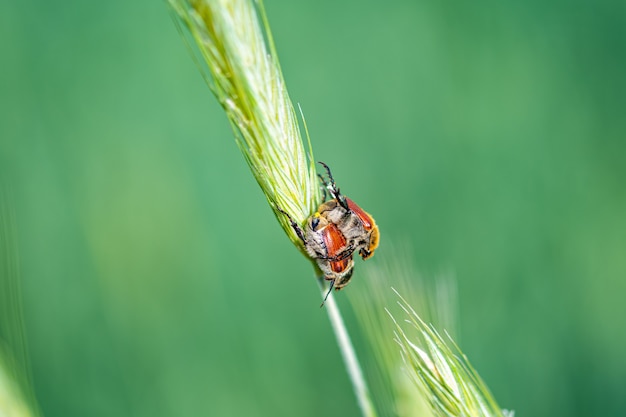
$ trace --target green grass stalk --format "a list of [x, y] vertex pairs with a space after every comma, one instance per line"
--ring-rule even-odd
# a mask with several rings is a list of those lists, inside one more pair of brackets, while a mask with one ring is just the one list
[[[224, 110], [231, 124], [237, 144], [287, 236], [303, 254], [305, 248], [281, 210], [283, 210], [301, 225], [312, 215], [321, 202], [320, 188], [314, 164], [313, 154], [305, 122], [301, 130], [283, 79], [269, 27], [261, 1], [257, 2], [258, 10], [250, 0], [169, 0], [182, 35], [187, 42], [205, 79]], [[371, 417], [375, 414], [364, 377], [338, 307], [331, 296], [325, 305], [360, 406], [364, 416]], [[306, 151], [301, 136], [302, 130], [306, 134], [308, 145]], [[319, 278], [322, 294], [326, 291], [323, 280]]]
[[[325, 307], [339, 346], [346, 369], [352, 382], [355, 393], [363, 416], [370, 417], [376, 417], [376, 412], [370, 394], [368, 387], [348, 332], [338, 306], [335, 301], [334, 296], [330, 294], [325, 303]], [[324, 296], [328, 290], [327, 286], [323, 279], [318, 279], [322, 295]]]

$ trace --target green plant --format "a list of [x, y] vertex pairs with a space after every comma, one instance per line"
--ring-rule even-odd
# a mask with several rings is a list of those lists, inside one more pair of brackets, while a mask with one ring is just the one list
[[[309, 138], [303, 118], [304, 131], [308, 141], [308, 156], [305, 151], [295, 111], [287, 93], [269, 28], [261, 2], [258, 9], [263, 23], [263, 31], [253, 4], [247, 0], [192, 1], [188, 0], [170, 0], [170, 4], [179, 20], [188, 30], [183, 36], [189, 35], [206, 66], [196, 60], [209, 86], [222, 106], [231, 124], [237, 143], [284, 231], [297, 248], [304, 253], [302, 243], [280, 210], [284, 210], [300, 225], [312, 214], [321, 202], [320, 190]], [[357, 358], [337, 305], [331, 295], [326, 304], [326, 308], [364, 416], [376, 415]], [[321, 277], [317, 279], [323, 294], [326, 286]], [[314, 266], [318, 278], [321, 272]]]
[[15, 214], [12, 206], [8, 189], [0, 181], [0, 416], [21, 417], [30, 417], [38, 415], [38, 411], [33, 391], [28, 364], [24, 321], [23, 316], [20, 278], [18, 257], [16, 245]]
[[[303, 118], [303, 124], [308, 144], [306, 152], [295, 110], [289, 98], [281, 72], [268, 23], [261, 1], [256, 9], [251, 0], [169, 0], [177, 22], [208, 84], [224, 110], [233, 129], [237, 144], [287, 236], [304, 253], [302, 243], [279, 210], [284, 210], [301, 225], [321, 203], [311, 144]], [[399, 397], [401, 392], [407, 392], [419, 402], [419, 407], [394, 407], [397, 415], [417, 415], [425, 412], [435, 416], [503, 416], [486, 388], [453, 342], [442, 339], [432, 326], [426, 325], [405, 300], [400, 297], [400, 305], [409, 318], [418, 338], [414, 339], [401, 323], [386, 315], [385, 304], [392, 300], [386, 297], [377, 304], [365, 299], [359, 317], [377, 324], [368, 326], [371, 343], [379, 347], [379, 358], [392, 394]], [[376, 415], [369, 391], [338, 307], [331, 295], [325, 305], [364, 417]], [[370, 294], [393, 294], [389, 287], [375, 289]], [[420, 389], [412, 392], [406, 382], [412, 379]], [[327, 290], [323, 278], [318, 278], [322, 294]], [[402, 374], [400, 357], [404, 359], [407, 372]], [[390, 269], [382, 274], [388, 276], [398, 273]]]

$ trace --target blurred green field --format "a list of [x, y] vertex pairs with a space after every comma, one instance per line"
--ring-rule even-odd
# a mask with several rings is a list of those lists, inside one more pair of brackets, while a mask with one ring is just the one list
[[[357, 416], [357, 407], [309, 266], [283, 235], [235, 144], [227, 120], [198, 73], [162, 1], [54, 2], [27, 0], [0, 4], [0, 178], [14, 211], [26, 333], [35, 393], [46, 417], [163, 416]], [[383, 237], [376, 259], [390, 253], [388, 242], [409, 242], [414, 262], [428, 278], [452, 269], [459, 281], [460, 345], [502, 406], [532, 417], [622, 415], [626, 407], [626, 302], [626, 7], [623, 2], [403, 1], [382, 2], [265, 0], [291, 98], [303, 106], [317, 159], [330, 163], [342, 189], [375, 216]], [[349, 309], [350, 286], [337, 299]], [[357, 286], [365, 264], [358, 263], [352, 286]]]

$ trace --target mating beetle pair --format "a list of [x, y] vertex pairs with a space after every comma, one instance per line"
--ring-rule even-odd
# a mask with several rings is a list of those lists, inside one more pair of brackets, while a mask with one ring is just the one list
[[325, 300], [333, 287], [338, 291], [350, 282], [354, 267], [353, 254], [357, 251], [364, 261], [372, 256], [379, 243], [379, 230], [373, 218], [350, 199], [341, 194], [327, 165], [320, 161], [328, 173], [328, 182], [320, 175], [322, 182], [333, 198], [321, 204], [316, 211], [307, 221], [303, 230], [284, 210], [279, 210], [287, 216], [293, 229], [302, 241], [305, 249], [309, 256], [316, 261], [326, 280], [332, 281]]

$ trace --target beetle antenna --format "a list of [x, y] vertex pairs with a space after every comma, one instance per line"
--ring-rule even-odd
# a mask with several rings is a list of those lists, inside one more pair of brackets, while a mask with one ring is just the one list
[[332, 291], [333, 288], [335, 283], [335, 280], [332, 280], [328, 291], [325, 296], [323, 301], [320, 306], [321, 309], [324, 305], [328, 297]]

